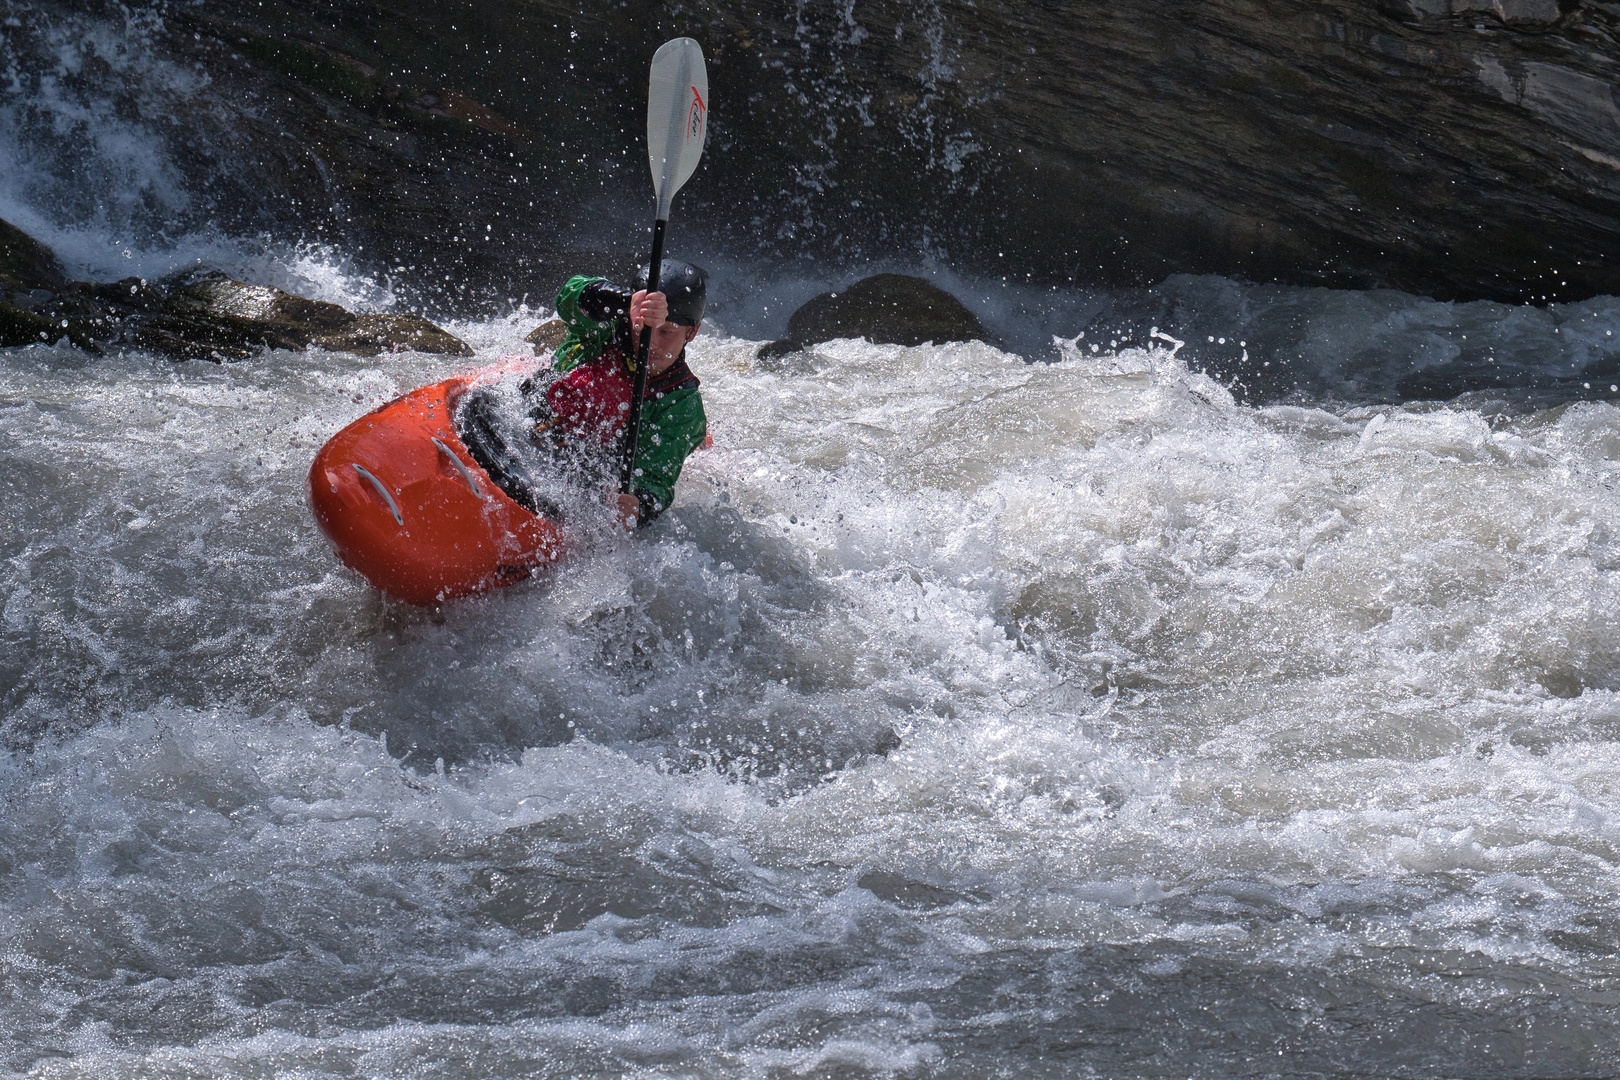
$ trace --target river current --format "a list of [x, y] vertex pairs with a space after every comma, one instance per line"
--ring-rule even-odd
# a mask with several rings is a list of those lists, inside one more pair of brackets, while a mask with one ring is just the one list
[[[642, 536], [599, 540], [559, 573], [434, 611], [389, 603], [338, 564], [307, 513], [303, 479], [315, 447], [364, 410], [457, 367], [441, 358], [274, 352], [229, 366], [44, 346], [5, 351], [0, 369], [4, 734], [12, 749], [0, 768], [0, 1062], [36, 1077], [1000, 1076], [1592, 1076], [1616, 1072], [1620, 738], [1616, 515], [1620, 409], [1598, 400], [1516, 412], [1454, 404], [1245, 406], [1163, 348], [1094, 354], [1070, 344], [1041, 364], [977, 343], [909, 348], [841, 340], [765, 371], [745, 339], [701, 335], [693, 347], [717, 446], [692, 458], [674, 509]], [[516, 350], [538, 313], [455, 326], [490, 360]]]
[[[614, 536], [581, 508], [582, 549], [563, 568], [483, 597], [423, 610], [387, 601], [337, 562], [307, 511], [304, 477], [316, 448], [351, 419], [413, 387], [517, 353], [545, 310], [512, 302], [450, 325], [477, 359], [275, 352], [224, 365], [47, 344], [0, 351], [0, 1075], [102, 1078], [1205, 1077], [1576, 1078], [1620, 1075], [1620, 406], [1620, 300], [1530, 308], [1176, 277], [1150, 293], [1049, 292], [953, 275], [945, 258], [873, 268], [925, 272], [975, 307], [998, 342], [902, 347], [842, 339], [764, 363], [754, 353], [804, 298], [856, 276], [799, 280], [697, 251], [716, 273], [712, 319], [692, 347], [716, 446], [692, 456], [670, 512], [636, 537]], [[206, 79], [151, 53], [140, 15], [15, 6], [0, 33], [49, 11], [28, 52], [0, 53], [0, 211], [97, 281], [202, 265], [363, 310], [396, 306], [394, 284], [343, 251], [215, 228], [156, 116], [206, 93]], [[129, 86], [151, 105], [142, 121], [117, 104]]]

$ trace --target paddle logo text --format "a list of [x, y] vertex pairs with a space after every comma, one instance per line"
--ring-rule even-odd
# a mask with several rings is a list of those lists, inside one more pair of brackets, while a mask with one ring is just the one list
[[706, 105], [696, 87], [691, 86], [692, 100], [689, 107], [687, 139], [701, 139], [706, 115]]

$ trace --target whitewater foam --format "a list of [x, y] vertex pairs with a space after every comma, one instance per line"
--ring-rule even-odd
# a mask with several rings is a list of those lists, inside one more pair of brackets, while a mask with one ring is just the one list
[[[701, 336], [693, 351], [718, 447], [691, 459], [676, 506], [648, 536], [604, 543], [560, 574], [431, 613], [389, 605], [335, 563], [302, 507], [303, 469], [325, 436], [372, 405], [448, 371], [442, 357], [272, 353], [229, 367], [39, 347], [7, 352], [0, 416], [11, 504], [26, 527], [3, 538], [7, 758], [1, 773], [6, 1062], [36, 1075], [566, 1075], [681, 1070], [714, 1076], [956, 1074], [1056, 1063], [1121, 1076], [1156, 1067], [1241, 1072], [1259, 1047], [1324, 1073], [1414, 1068], [1504, 1076], [1603, 1071], [1619, 1059], [1605, 1023], [1616, 850], [1615, 487], [1620, 409], [1592, 401], [1510, 418], [1447, 405], [1248, 408], [1165, 352], [1080, 353], [1038, 366], [980, 344], [908, 348], [842, 340], [813, 348], [793, 374], [757, 367], [749, 341]], [[517, 314], [472, 333], [490, 355], [510, 347], [530, 316]], [[1212, 1015], [1204, 1040], [1163, 1034], [1188, 1015]], [[1458, 1039], [1423, 1035], [1424, 1010], [1442, 1010]], [[1338, 1035], [1339, 1025], [1408, 1032], [1390, 1042]]]

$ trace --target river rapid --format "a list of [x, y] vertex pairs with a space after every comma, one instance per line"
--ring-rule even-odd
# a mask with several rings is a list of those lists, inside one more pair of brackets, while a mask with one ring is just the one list
[[[1058, 361], [1035, 363], [980, 343], [909, 348], [843, 340], [814, 348], [787, 370], [762, 370], [749, 340], [707, 334], [692, 346], [717, 446], [692, 457], [672, 511], [632, 540], [603, 535], [558, 573], [432, 611], [389, 603], [335, 561], [305, 507], [305, 474], [314, 449], [353, 416], [453, 369], [443, 358], [275, 352], [229, 366], [39, 346], [0, 353], [4, 734], [11, 751], [0, 763], [0, 1061], [12, 1074], [41, 1077], [1106, 1076], [1593, 1076], [1620, 1070], [1616, 801], [1620, 775], [1616, 570], [1620, 409], [1599, 400], [1520, 411], [1454, 404], [1245, 406], [1163, 347], [1099, 352], [1060, 342]], [[488, 360], [515, 351], [539, 312], [455, 325]]]
[[[0, 1076], [39, 1078], [466, 1078], [1262, 1077], [1557, 1078], [1620, 1076], [1620, 406], [1620, 299], [1531, 308], [1182, 277], [1126, 296], [957, 277], [944, 255], [813, 276], [730, 262], [676, 230], [675, 246], [715, 270], [712, 318], [691, 348], [716, 445], [692, 456], [670, 512], [632, 538], [576, 506], [580, 551], [559, 569], [489, 595], [425, 610], [387, 601], [337, 562], [306, 508], [305, 475], [317, 447], [353, 418], [413, 387], [529, 349], [522, 337], [550, 312], [519, 297], [448, 323], [478, 358], [273, 352], [225, 365], [44, 344], [0, 353]], [[13, 5], [0, 64], [0, 215], [50, 244], [79, 278], [152, 277], [200, 266], [368, 311], [400, 307], [403, 287], [358, 252], [229, 230], [209, 215], [255, 175], [211, 127], [206, 78], [147, 47], [149, 15]], [[763, 363], [754, 354], [802, 300], [876, 268], [926, 273], [972, 305], [998, 342], [900, 347], [843, 339]], [[219, 149], [219, 189], [187, 187], [197, 145]]]

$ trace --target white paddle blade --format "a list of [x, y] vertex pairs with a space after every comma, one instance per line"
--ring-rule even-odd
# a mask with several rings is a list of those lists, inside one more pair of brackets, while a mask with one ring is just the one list
[[648, 125], [649, 160], [657, 199], [657, 218], [667, 220], [673, 197], [695, 171], [701, 157], [708, 126], [708, 90], [704, 58], [698, 42], [688, 36], [668, 41], [658, 49], [652, 61], [649, 86]]

